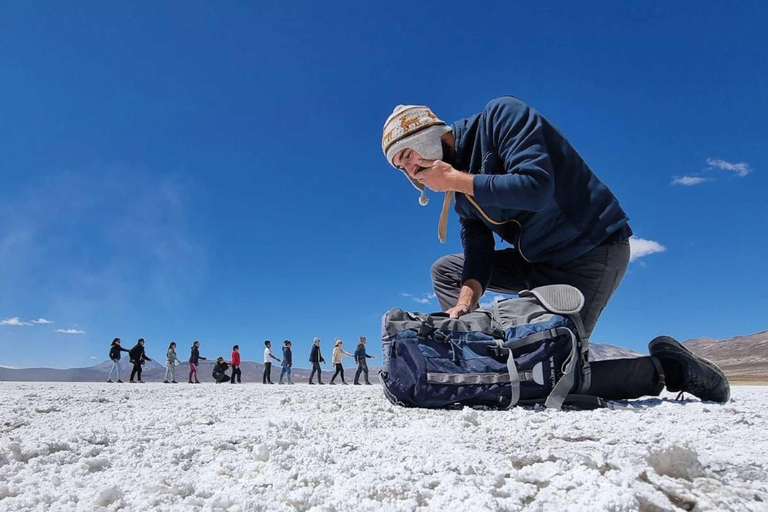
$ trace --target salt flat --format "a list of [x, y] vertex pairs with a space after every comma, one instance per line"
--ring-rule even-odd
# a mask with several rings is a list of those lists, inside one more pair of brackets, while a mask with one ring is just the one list
[[676, 404], [671, 395], [632, 403], [618, 410], [556, 412], [532, 409], [436, 411], [409, 409], [389, 405], [378, 386], [296, 386], [30, 383], [0, 383], [0, 510], [231, 510], [416, 510], [768, 510], [768, 387], [734, 387], [732, 401], [726, 405], [704, 404], [695, 399]]

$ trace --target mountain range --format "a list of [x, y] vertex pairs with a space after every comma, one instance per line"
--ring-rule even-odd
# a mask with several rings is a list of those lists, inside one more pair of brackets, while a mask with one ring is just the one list
[[[684, 345], [694, 352], [715, 362], [725, 373], [732, 382], [768, 382], [768, 330], [751, 335], [740, 336], [725, 340], [702, 338], [684, 341]], [[90, 367], [64, 369], [42, 368], [18, 368], [0, 367], [0, 381], [41, 381], [94, 382], [105, 381], [111, 367], [109, 360]], [[602, 343], [590, 343], [591, 360], [637, 357], [644, 355], [629, 349]], [[244, 361], [241, 366], [243, 382], [261, 382], [264, 368], [263, 363]], [[165, 367], [154, 360], [146, 362], [142, 377], [144, 381], [163, 381], [165, 373]], [[212, 373], [213, 361], [199, 361], [198, 378], [203, 382], [213, 382]], [[294, 382], [303, 383], [308, 381], [310, 370], [303, 368], [292, 368], [292, 378]], [[177, 381], [187, 382], [188, 366], [184, 363], [176, 367]], [[123, 359], [122, 379], [127, 382], [131, 367], [127, 359]], [[333, 367], [329, 364], [323, 366], [323, 380], [327, 383], [332, 375]], [[351, 364], [345, 371], [346, 380], [350, 383], [354, 380], [355, 366]], [[378, 367], [370, 366], [370, 378], [372, 382], [378, 382]], [[272, 380], [277, 383], [281, 368], [273, 364], [272, 373]]]

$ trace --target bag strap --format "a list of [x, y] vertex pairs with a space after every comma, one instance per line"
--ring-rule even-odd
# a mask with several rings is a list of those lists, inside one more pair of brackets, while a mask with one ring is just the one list
[[545, 407], [560, 410], [566, 397], [570, 392], [575, 382], [575, 375], [574, 368], [579, 360], [577, 337], [570, 329], [561, 328], [567, 331], [571, 339], [572, 345], [571, 353], [566, 367], [560, 379], [555, 385], [553, 389], [550, 393], [545, 402]]
[[568, 316], [574, 324], [581, 339], [581, 349], [579, 354], [579, 358], [581, 366], [582, 380], [579, 390], [580, 393], [584, 394], [589, 391], [591, 384], [591, 369], [589, 361], [589, 338], [586, 334], [582, 318], [579, 313]]

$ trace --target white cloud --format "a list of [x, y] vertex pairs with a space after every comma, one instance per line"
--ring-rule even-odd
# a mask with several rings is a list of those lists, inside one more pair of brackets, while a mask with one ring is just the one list
[[36, 320], [32, 320], [31, 324], [52, 324], [53, 322], [48, 320], [44, 318], [40, 318]]
[[705, 161], [711, 168], [715, 168], [723, 170], [731, 171], [742, 177], [746, 176], [751, 170], [748, 164], [744, 162], [735, 163], [731, 163], [721, 159], [715, 159], [709, 158]]
[[99, 358], [96, 356], [90, 356], [90, 359], [94, 360]]
[[672, 185], [677, 185], [692, 186], [700, 184], [709, 181], [714, 181], [710, 178], [706, 178], [698, 176], [685, 176], [679, 177], [675, 176], [671, 182]]
[[86, 331], [75, 329], [58, 329], [54, 332], [60, 333], [69, 334], [86, 334]]
[[21, 321], [19, 317], [15, 317], [11, 318], [8, 318], [1, 321], [0, 320], [0, 325], [13, 326], [27, 326], [32, 325], [32, 323], [23, 321]]
[[667, 248], [658, 242], [644, 239], [633, 236], [630, 239], [630, 247], [631, 251], [630, 256], [630, 262], [634, 261], [640, 258], [655, 253], [665, 252]]
[[481, 302], [479, 303], [479, 307], [484, 309], [489, 307], [493, 305], [493, 303], [506, 298], [506, 297], [502, 295], [497, 294], [492, 297], [490, 297], [488, 301]]
[[404, 297], [411, 298], [414, 302], [422, 304], [430, 304], [436, 296], [434, 293], [430, 293], [426, 294], [416, 295], [409, 293], [400, 293], [400, 295]]

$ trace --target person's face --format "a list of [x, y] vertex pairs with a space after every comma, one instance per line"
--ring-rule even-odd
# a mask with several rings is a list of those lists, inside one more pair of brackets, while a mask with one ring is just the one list
[[234, 350], [235, 352], [239, 352], [239, 348], [235, 348]]
[[266, 347], [269, 348], [271, 348], [271, 344], [269, 341], [267, 344], [266, 342]]
[[122, 341], [118, 339], [114, 342], [119, 345], [121, 342]]
[[140, 341], [139, 344], [143, 346], [144, 346], [145, 342], [144, 341]]
[[291, 348], [292, 344], [290, 342], [286, 344], [287, 349], [288, 348]]
[[170, 348], [175, 348], [176, 346], [175, 342], [174, 344], [173, 342], [170, 346], [172, 347]]
[[395, 155], [393, 159], [393, 164], [399, 169], [406, 172], [410, 177], [416, 179], [417, 174], [426, 168], [421, 165], [422, 161], [422, 156], [416, 151], [410, 148], [406, 148]]

